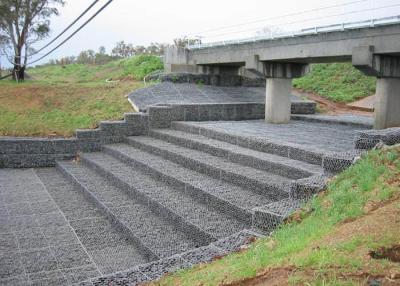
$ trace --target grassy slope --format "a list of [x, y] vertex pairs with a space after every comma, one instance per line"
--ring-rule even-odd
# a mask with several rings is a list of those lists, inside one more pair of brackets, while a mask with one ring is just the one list
[[364, 97], [374, 94], [375, 92], [376, 79], [373, 77], [368, 77], [364, 75], [349, 63], [336, 63], [332, 64], [318, 64], [312, 65], [312, 71], [304, 77], [293, 80], [294, 87], [306, 90], [312, 92], [336, 102], [351, 102]]
[[[225, 285], [284, 285], [288, 284], [299, 285], [364, 285], [366, 277], [370, 275], [390, 276], [390, 273], [398, 273], [400, 278], [400, 265], [389, 261], [372, 259], [368, 255], [369, 250], [400, 243], [400, 227], [398, 218], [400, 213], [400, 146], [383, 151], [372, 151], [353, 166], [339, 175], [329, 183], [328, 190], [314, 199], [300, 212], [295, 215], [293, 221], [284, 225], [269, 238], [258, 240], [245, 251], [229, 255], [225, 258], [168, 276], [151, 285]], [[260, 272], [262, 277], [277, 275], [283, 271], [285, 275], [278, 281], [256, 283], [242, 279], [256, 276]]]
[[[72, 136], [76, 128], [93, 128], [101, 120], [121, 119], [124, 112], [134, 111], [124, 96], [129, 92], [142, 86], [141, 82], [134, 79], [141, 79], [147, 74], [163, 66], [157, 57], [141, 56], [134, 58], [116, 61], [100, 66], [76, 64], [64, 66], [49, 66], [30, 69], [28, 73], [31, 79], [23, 83], [17, 84], [11, 81], [0, 81], [0, 136]], [[105, 83], [105, 79], [122, 79], [116, 87], [111, 88]]]

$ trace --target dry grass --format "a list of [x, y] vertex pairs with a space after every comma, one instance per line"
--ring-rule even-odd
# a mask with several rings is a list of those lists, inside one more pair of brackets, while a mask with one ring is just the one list
[[35, 71], [31, 73], [33, 79], [18, 84], [11, 81], [0, 81], [0, 136], [60, 136], [69, 137], [74, 135], [75, 129], [80, 128], [94, 128], [100, 120], [115, 120], [123, 118], [123, 112], [133, 112], [132, 108], [127, 100], [126, 95], [132, 91], [142, 86], [142, 82], [129, 79], [122, 80], [113, 88], [108, 87], [104, 79], [111, 75], [106, 73], [110, 68], [104, 66], [104, 70], [98, 67], [92, 69], [79, 66], [78, 70], [63, 69], [59, 67], [50, 67], [42, 72]]

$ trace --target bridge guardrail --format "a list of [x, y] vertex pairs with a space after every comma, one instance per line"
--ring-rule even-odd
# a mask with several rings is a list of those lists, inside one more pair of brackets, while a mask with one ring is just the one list
[[361, 21], [336, 24], [307, 28], [295, 31], [282, 32], [273, 34], [266, 36], [258, 36], [247, 38], [223, 41], [208, 43], [197, 44], [188, 46], [187, 49], [191, 50], [202, 49], [233, 44], [239, 44], [262, 41], [267, 40], [271, 40], [291, 37], [295, 37], [309, 35], [321, 33], [327, 33], [331, 32], [373, 27], [391, 25], [400, 23], [400, 15], [395, 16], [373, 19]]

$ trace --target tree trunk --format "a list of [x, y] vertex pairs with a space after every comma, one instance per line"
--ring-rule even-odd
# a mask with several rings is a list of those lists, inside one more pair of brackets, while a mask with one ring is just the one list
[[25, 65], [24, 67], [21, 63], [21, 56], [18, 56], [22, 54], [20, 53], [18, 53], [14, 58], [14, 65], [13, 72], [12, 76], [14, 80], [19, 81], [23, 81], [25, 78]]
[[19, 81], [23, 81], [25, 78], [25, 67], [22, 66], [22, 67], [18, 65], [14, 65], [13, 72], [12, 76], [13, 80]]
[[20, 81], [24, 81], [25, 79], [25, 66], [21, 66], [23, 67], [20, 67], [19, 74], [19, 79]]

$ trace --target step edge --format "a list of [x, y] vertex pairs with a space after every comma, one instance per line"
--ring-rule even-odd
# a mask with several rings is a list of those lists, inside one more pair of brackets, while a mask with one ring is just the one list
[[[198, 243], [204, 243], [205, 240], [207, 244], [218, 239], [200, 227], [190, 222], [180, 215], [174, 212], [174, 210], [169, 207], [162, 204], [146, 194], [138, 190], [138, 189], [119, 178], [114, 174], [110, 171], [104, 168], [97, 163], [90, 159], [84, 156], [86, 155], [82, 153], [81, 158], [82, 162], [88, 167], [95, 171], [98, 174], [105, 177], [110, 180], [112, 184], [121, 189], [125, 192], [130, 196], [135, 196], [135, 198], [140, 200], [143, 204], [147, 204], [152, 212], [161, 217], [165, 213], [171, 216], [169, 222], [173, 222], [171, 223], [192, 239]], [[188, 232], [186, 227], [190, 228], [192, 231]], [[164, 220], [164, 216], [160, 218]], [[195, 232], [194, 236], [191, 232]]]
[[[258, 239], [266, 236], [250, 229], [244, 229], [226, 237], [220, 239], [208, 245], [201, 247], [190, 249], [184, 252], [175, 254], [171, 256], [156, 260], [130, 268], [104, 275], [97, 276], [84, 281], [90, 283], [97, 285], [97, 282], [106, 283], [104, 282], [113, 282], [114, 277], [118, 281], [129, 282], [128, 276], [131, 277], [132, 273], [136, 273], [140, 276], [146, 278], [139, 283], [149, 282], [160, 278], [167, 273], [171, 273], [197, 265], [210, 262], [218, 258], [240, 250], [243, 246], [248, 245], [253, 242], [252, 238]], [[214, 250], [215, 253], [210, 253], [204, 256], [204, 255], [186, 258], [186, 254], [208, 249]], [[239, 244], [233, 244], [229, 246], [229, 242], [230, 238], [241, 234], [244, 234], [248, 237], [244, 240], [239, 240]], [[224, 242], [228, 242], [228, 248], [219, 245], [224, 245]], [[127, 278], [123, 278], [126, 274]], [[170, 267], [172, 263], [174, 266]]]
[[[259, 194], [268, 196], [272, 196], [274, 194], [269, 194], [272, 192], [279, 197], [283, 196], [282, 198], [288, 197], [289, 192], [288, 187], [283, 186], [283, 187], [278, 184], [272, 183], [265, 181], [263, 182], [253, 178], [241, 174], [237, 172], [227, 171], [223, 168], [210, 165], [192, 158], [189, 158], [183, 155], [173, 152], [169, 150], [158, 147], [150, 146], [152, 150], [148, 150], [148, 145], [137, 140], [137, 138], [131, 137], [127, 137], [127, 144], [146, 152], [157, 155], [159, 155], [153, 151], [156, 149], [163, 152], [162, 157], [165, 159], [181, 165], [187, 168], [207, 175], [221, 180], [226, 181], [245, 188], [248, 187], [248, 184], [244, 184], [244, 180], [251, 182], [254, 192]], [[177, 160], [177, 158], [182, 159], [188, 162], [196, 163], [197, 166], [201, 166], [201, 169], [197, 169], [190, 166], [190, 164], [182, 165], [181, 161]], [[232, 182], [232, 178], [237, 178], [240, 177], [243, 179], [236, 181]], [[292, 180], [289, 178], [287, 178], [287, 183], [289, 186]], [[215, 170], [218, 170], [218, 177], [215, 176], [216, 173]], [[206, 168], [206, 172], [202, 171], [202, 168]], [[276, 200], [276, 197], [272, 198]], [[271, 175], [278, 176], [273, 174]], [[279, 193], [275, 193], [276, 191]]]
[[119, 229], [121, 230], [122, 234], [125, 234], [134, 245], [138, 247], [139, 251], [143, 252], [144, 256], [150, 261], [162, 258], [155, 253], [138, 237], [132, 232], [132, 230], [121, 221], [118, 218], [107, 206], [98, 199], [96, 195], [87, 188], [81, 184], [77, 178], [64, 167], [60, 161], [56, 161], [56, 168], [66, 179], [72, 183], [75, 188], [77, 188], [85, 194], [100, 210], [107, 218], [107, 219]]
[[[291, 198], [280, 200], [263, 206], [254, 208], [253, 211], [253, 227], [260, 229], [267, 233], [271, 233], [276, 230], [277, 227], [282, 224], [283, 221], [289, 217], [298, 210], [301, 209], [301, 205], [305, 201], [301, 201]], [[277, 211], [273, 208], [271, 208], [271, 205], [276, 205], [279, 204], [283, 204], [284, 208], [281, 212]], [[284, 204], [288, 201], [291, 201], [292, 205], [289, 206]]]
[[[261, 150], [258, 149], [253, 146], [258, 144], [257, 140], [244, 136], [240, 135], [230, 134], [226, 132], [216, 130], [212, 130], [206, 127], [194, 126], [188, 122], [174, 121], [171, 125], [171, 129], [204, 136], [213, 139], [243, 147], [245, 147], [256, 151], [283, 156], [295, 160], [301, 161], [320, 166], [322, 166], [322, 158], [328, 153], [321, 150], [310, 150], [304, 149], [300, 146], [294, 144], [284, 143], [279, 143], [275, 141], [271, 140], [264, 140], [263, 144], [271, 146], [274, 146], [275, 149], [279, 148], [283, 148], [284, 150], [280, 152], [276, 152]], [[299, 151], [299, 150], [303, 153], [299, 156], [292, 156], [293, 151]], [[212, 137], [207, 134], [211, 132], [213, 135]], [[285, 154], [281, 153], [284, 151]]]
[[[224, 147], [217, 147], [200, 141], [196, 139], [188, 138], [178, 137], [178, 135], [167, 134], [161, 130], [154, 129], [149, 132], [149, 136], [177, 145], [207, 153], [214, 156], [226, 158], [222, 156], [209, 152], [208, 148], [212, 148], [213, 150], [218, 151], [226, 152], [228, 156], [227, 157], [228, 160], [234, 163], [240, 164], [251, 167], [257, 169], [271, 172], [271, 169], [275, 169], [273, 165], [282, 167], [286, 168], [285, 173], [298, 172], [299, 176], [291, 178], [293, 179], [297, 179], [315, 175], [319, 172], [312, 170], [310, 170], [301, 166], [297, 166], [293, 167], [289, 162], [274, 162], [270, 160], [266, 159], [261, 159], [256, 157], [252, 155], [245, 154], [244, 152], [237, 152], [223, 148]], [[308, 164], [313, 165], [307, 162], [301, 161], [271, 153], [267, 153], [252, 149], [250, 151], [263, 153], [275, 156], [279, 156], [283, 158]], [[197, 134], [193, 134], [195, 135], [202, 136], [211, 140], [215, 140], [226, 144], [230, 144], [236, 147], [245, 149], [246, 148], [236, 144], [233, 144], [215, 139], [206, 137], [203, 135]], [[270, 169], [260, 168], [258, 164], [254, 162], [256, 160], [268, 164], [272, 165]], [[174, 139], [178, 139], [183, 140], [186, 142], [195, 143], [196, 147], [192, 145], [188, 146], [180, 143]], [[242, 161], [232, 159], [236, 156], [246, 157], [250, 159], [251, 163], [250, 164], [248, 160]], [[167, 139], [162, 137], [174, 138], [171, 141]], [[201, 148], [201, 146], [206, 147], [206, 148]], [[282, 175], [278, 173], [274, 174]], [[178, 130], [177, 130], [179, 132], [183, 132]]]
[[[203, 189], [177, 178], [163, 172], [155, 168], [137, 160], [122, 152], [118, 150], [113, 149], [108, 146], [103, 146], [104, 152], [122, 161], [127, 164], [139, 166], [154, 174], [152, 176], [155, 174], [166, 178], [170, 180], [170, 182], [175, 181], [179, 181], [185, 189], [185, 191], [189, 191], [193, 195], [197, 195], [195, 190], [199, 190], [205, 195], [209, 198], [214, 200], [218, 203], [222, 203], [228, 207], [235, 210], [231, 212], [226, 212], [230, 215], [233, 215], [235, 218], [249, 222], [251, 221], [251, 217], [252, 215], [250, 211], [240, 207], [224, 199], [214, 195], [210, 193]], [[205, 203], [206, 201], [199, 199], [201, 197], [195, 196], [200, 202]], [[242, 214], [239, 217], [238, 212]], [[157, 155], [151, 154], [155, 156]], [[132, 148], [131, 146], [127, 145]]]

